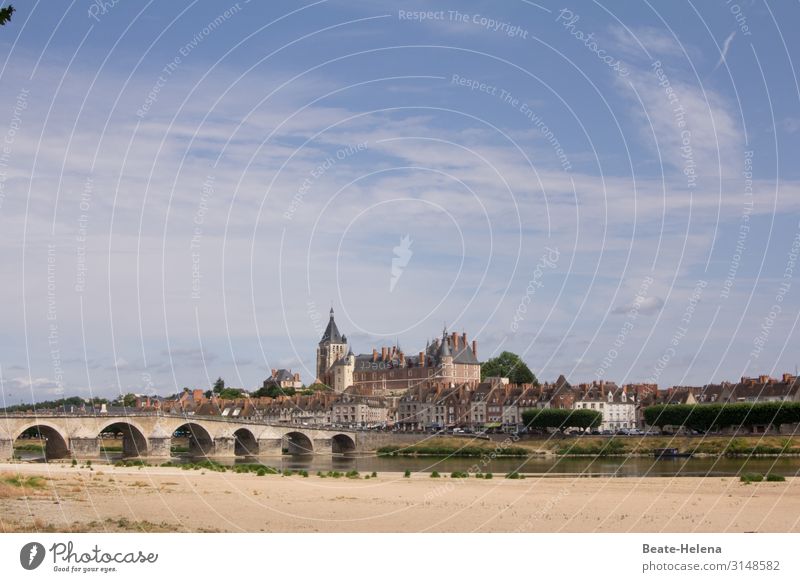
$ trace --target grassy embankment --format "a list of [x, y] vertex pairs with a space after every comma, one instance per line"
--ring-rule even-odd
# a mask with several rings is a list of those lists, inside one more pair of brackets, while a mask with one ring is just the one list
[[677, 448], [679, 452], [713, 456], [789, 456], [800, 455], [800, 437], [760, 436], [725, 437], [719, 436], [672, 437], [668, 436], [650, 437], [603, 437], [584, 436], [565, 438], [528, 438], [516, 441], [487, 441], [478, 439], [438, 437], [429, 438], [416, 445], [393, 445], [382, 447], [377, 451], [379, 456], [436, 456], [479, 457], [486, 454], [492, 454], [496, 456], [519, 457], [541, 454], [555, 454], [561, 456], [598, 456], [633, 455], [652, 456], [654, 449]]
[[529, 455], [534, 451], [530, 448], [508, 444], [511, 441], [489, 441], [478, 439], [435, 437], [423, 440], [420, 444], [406, 445], [391, 445], [382, 447], [377, 450], [378, 456], [443, 456], [466, 457], [480, 457], [487, 454], [494, 454], [499, 457], [524, 457]]

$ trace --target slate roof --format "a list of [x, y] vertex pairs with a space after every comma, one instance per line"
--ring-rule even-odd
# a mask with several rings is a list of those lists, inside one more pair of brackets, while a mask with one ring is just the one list
[[277, 370], [273, 379], [280, 382], [283, 381], [293, 381], [294, 377], [292, 373], [284, 368]]
[[339, 331], [334, 319], [334, 311], [332, 307], [330, 313], [330, 320], [320, 341], [320, 345], [327, 342], [336, 343], [346, 343], [346, 338]]

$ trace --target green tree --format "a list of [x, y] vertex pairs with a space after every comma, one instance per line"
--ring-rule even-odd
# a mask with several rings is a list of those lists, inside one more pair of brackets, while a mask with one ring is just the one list
[[4, 25], [10, 21], [11, 17], [15, 10], [12, 5], [8, 5], [10, 6], [4, 8], [0, 8], [0, 26]]
[[253, 397], [268, 397], [275, 398], [279, 396], [293, 396], [297, 392], [292, 388], [282, 388], [276, 385], [268, 385], [270, 386], [263, 387], [259, 389], [252, 394]]
[[585, 429], [599, 426], [602, 422], [602, 413], [596, 410], [580, 409], [542, 408], [544, 409], [533, 409], [523, 411], [522, 416], [525, 425], [534, 428], [554, 428], [558, 429], [577, 428]]
[[218, 377], [218, 379], [214, 382], [213, 387], [213, 392], [217, 394], [220, 394], [225, 388], [225, 384], [224, 380], [220, 377]]
[[220, 392], [216, 393], [219, 398], [226, 399], [235, 399], [243, 397], [244, 390], [240, 389], [232, 388], [223, 388]]
[[127, 407], [131, 407], [135, 406], [136, 401], [136, 397], [135, 395], [131, 393], [126, 393], [122, 398], [122, 402], [123, 406]]
[[498, 356], [489, 360], [482, 364], [481, 369], [481, 379], [488, 377], [507, 377], [511, 383], [518, 384], [530, 384], [539, 385], [538, 381], [536, 377], [521, 358], [516, 354], [505, 351]]

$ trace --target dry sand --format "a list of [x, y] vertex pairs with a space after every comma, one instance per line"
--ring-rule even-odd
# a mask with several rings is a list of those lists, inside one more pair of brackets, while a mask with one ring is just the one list
[[118, 531], [347, 532], [785, 532], [800, 532], [800, 478], [790, 478], [781, 483], [742, 484], [736, 478], [575, 478], [479, 479], [430, 478], [427, 474], [415, 474], [408, 480], [400, 474], [382, 473], [375, 479], [357, 479], [223, 473], [157, 467], [129, 468], [96, 465], [92, 471], [61, 464], [20, 464], [0, 464], [0, 474], [40, 475], [47, 480], [34, 490], [7, 486], [0, 491], [0, 531]]

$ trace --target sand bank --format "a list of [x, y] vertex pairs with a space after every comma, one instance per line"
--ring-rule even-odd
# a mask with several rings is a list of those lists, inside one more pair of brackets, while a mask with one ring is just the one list
[[3, 531], [37, 530], [76, 531], [391, 532], [800, 532], [800, 479], [790, 478], [781, 483], [741, 484], [737, 478], [583, 478], [557, 477], [508, 480], [496, 474], [493, 480], [432, 478], [425, 474], [379, 474], [376, 479], [357, 479], [223, 473], [164, 467], [133, 468], [96, 465], [92, 470], [61, 464], [0, 464], [2, 476], [20, 475], [19, 484], [0, 487], [0, 525]]

